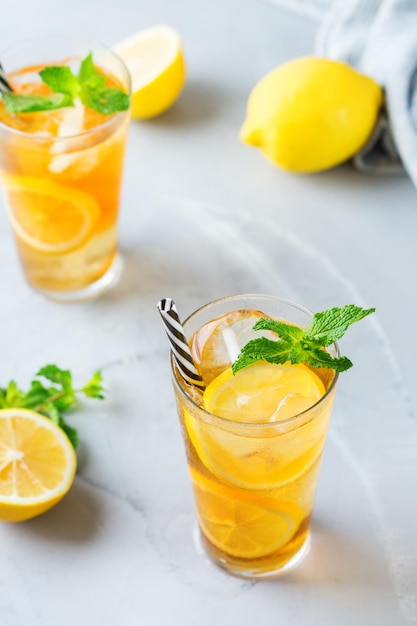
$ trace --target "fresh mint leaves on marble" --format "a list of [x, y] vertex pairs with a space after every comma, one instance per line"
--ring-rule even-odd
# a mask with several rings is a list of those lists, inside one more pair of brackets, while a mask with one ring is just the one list
[[343, 336], [347, 330], [349, 326], [374, 312], [376, 308], [363, 309], [355, 305], [351, 304], [340, 308], [335, 307], [315, 314], [305, 330], [299, 327], [276, 320], [264, 318], [259, 319], [252, 328], [256, 330], [269, 330], [277, 334], [278, 339], [274, 340], [264, 337], [252, 339], [243, 347], [232, 367], [234, 374], [241, 369], [261, 360], [279, 364], [289, 362], [293, 364], [305, 363], [316, 368], [329, 368], [339, 372], [349, 369], [353, 364], [346, 356], [333, 357], [324, 349]]
[[129, 109], [130, 96], [118, 88], [109, 88], [105, 86], [106, 78], [98, 72], [93, 62], [92, 52], [82, 61], [77, 76], [73, 72], [69, 66], [49, 66], [38, 72], [42, 80], [50, 88], [53, 93], [49, 95], [21, 95], [13, 93], [3, 93], [2, 97], [9, 113], [26, 113], [51, 110], [66, 107], [73, 107], [75, 98], [79, 98], [84, 105], [105, 115]]
[[82, 394], [91, 398], [104, 399], [104, 389], [102, 383], [102, 376], [100, 371], [95, 372], [89, 381], [83, 386], [79, 388], [74, 388], [72, 375], [69, 370], [65, 370], [51, 364], [41, 368], [32, 381], [30, 388], [27, 392], [22, 391], [12, 379], [5, 388], [0, 387], [0, 409], [7, 408], [24, 408], [39, 412], [52, 420], [66, 433], [75, 449], [78, 443], [78, 432], [66, 422], [62, 416], [62, 414], [75, 406], [78, 394]]

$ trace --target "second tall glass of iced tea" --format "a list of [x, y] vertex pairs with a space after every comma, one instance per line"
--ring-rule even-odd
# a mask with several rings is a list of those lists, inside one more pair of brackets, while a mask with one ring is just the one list
[[[79, 103], [73, 107], [41, 112], [10, 114], [0, 98], [0, 167], [1, 185], [10, 223], [12, 227], [25, 277], [32, 287], [46, 296], [59, 301], [81, 300], [96, 296], [116, 282], [120, 273], [121, 263], [117, 251], [117, 224], [125, 148], [129, 119], [129, 110], [105, 116]], [[14, 92], [24, 94], [42, 94], [44, 89], [38, 73], [44, 66], [67, 64], [76, 74], [82, 59], [92, 52], [95, 67], [106, 77], [107, 86], [130, 92], [130, 77], [124, 64], [110, 49], [94, 44], [83, 43], [67, 38], [50, 37], [15, 46], [0, 56]]]

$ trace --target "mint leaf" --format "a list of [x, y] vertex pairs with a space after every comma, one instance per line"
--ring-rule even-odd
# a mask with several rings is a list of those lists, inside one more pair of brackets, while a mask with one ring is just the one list
[[42, 413], [46, 416], [50, 418], [56, 425], [60, 426], [61, 419], [60, 416], [59, 412], [57, 408], [53, 403], [54, 402], [45, 402], [42, 407]]
[[119, 111], [123, 111], [129, 109], [130, 99], [127, 94], [116, 88], [111, 88], [99, 90], [89, 87], [83, 87], [80, 96], [82, 103], [86, 106], [102, 114], [107, 115]]
[[281, 339], [285, 339], [290, 341], [293, 339], [299, 339], [303, 336], [304, 330], [296, 326], [292, 325], [270, 318], [262, 318], [257, 321], [253, 327], [254, 330], [270, 330], [276, 333]]
[[253, 330], [270, 330], [276, 333], [278, 337], [276, 341], [263, 337], [250, 340], [242, 349], [237, 359], [232, 365], [232, 370], [234, 374], [241, 369], [251, 364], [261, 360], [273, 363], [282, 364], [288, 361], [292, 364], [305, 363], [316, 368], [329, 368], [339, 372], [349, 369], [354, 364], [346, 357], [333, 357], [324, 349], [345, 334], [349, 326], [374, 312], [374, 308], [365, 310], [355, 305], [347, 305], [342, 308], [334, 308], [314, 314], [311, 322], [305, 330], [287, 323], [267, 318], [262, 318], [255, 323]]
[[72, 98], [76, 97], [80, 89], [79, 83], [77, 78], [68, 66], [49, 66], [38, 72], [43, 82], [48, 85], [53, 92], [66, 94]]
[[88, 56], [82, 61], [78, 75], [78, 79], [79, 83], [82, 87], [88, 87], [92, 89], [96, 89], [100, 90], [105, 87], [106, 79], [103, 75], [99, 73], [94, 65], [92, 53], [90, 52]]
[[16, 383], [12, 379], [5, 390], [5, 395], [4, 399], [6, 407], [12, 407], [14, 406], [22, 408], [25, 394], [18, 387]]
[[50, 396], [57, 392], [54, 390], [52, 391], [45, 388], [40, 381], [35, 380], [32, 381], [30, 390], [26, 394], [24, 402], [24, 408], [32, 409], [32, 410], [43, 404], [47, 402]]
[[355, 305], [347, 305], [342, 308], [333, 308], [314, 315], [312, 320], [305, 332], [304, 337], [307, 339], [313, 339], [320, 342], [322, 346], [327, 346], [343, 336], [349, 326], [355, 322], [362, 319], [375, 311], [375, 308], [365, 310]]
[[46, 365], [37, 372], [36, 376], [41, 376], [51, 381], [52, 382], [60, 384], [66, 390], [73, 390], [72, 381], [72, 376], [69, 370], [65, 370], [61, 369], [55, 365]]
[[72, 427], [62, 418], [61, 418], [59, 422], [60, 427], [65, 433], [69, 439], [74, 449], [78, 449], [77, 448], [79, 441], [78, 433], [76, 429]]
[[312, 342], [308, 342], [304, 340], [304, 341], [294, 344], [289, 357], [288, 361], [294, 364], [305, 363], [316, 368], [328, 368], [340, 372], [344, 371], [353, 366], [352, 362], [346, 357], [333, 357], [326, 351]]
[[21, 95], [10, 93], [5, 93], [1, 95], [9, 113], [26, 113], [44, 111], [57, 109], [74, 105], [70, 96], [65, 94], [57, 93], [45, 96], [39, 95]]
[[292, 342], [283, 339], [275, 341], [264, 337], [260, 337], [249, 341], [242, 349], [237, 359], [232, 365], [232, 370], [234, 374], [241, 369], [259, 360], [264, 360], [271, 363], [282, 364], [289, 360], [292, 346]]
[[97, 371], [84, 387], [80, 391], [84, 393], [88, 397], [96, 398], [100, 399], [104, 399], [104, 389], [102, 384], [102, 376], [101, 371]]

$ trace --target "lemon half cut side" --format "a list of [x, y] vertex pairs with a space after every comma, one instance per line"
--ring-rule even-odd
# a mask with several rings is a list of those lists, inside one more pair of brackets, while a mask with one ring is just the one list
[[114, 52], [125, 62], [131, 76], [132, 82], [131, 114], [134, 119], [145, 119], [152, 118], [164, 112], [177, 100], [184, 86], [186, 69], [180, 36], [174, 29], [166, 25], [158, 25], [139, 32], [116, 44], [113, 48]]
[[0, 520], [17, 522], [35, 517], [48, 510], [60, 501], [72, 485], [76, 469], [76, 455], [71, 443], [63, 431], [49, 419], [33, 411], [16, 408], [0, 409]]

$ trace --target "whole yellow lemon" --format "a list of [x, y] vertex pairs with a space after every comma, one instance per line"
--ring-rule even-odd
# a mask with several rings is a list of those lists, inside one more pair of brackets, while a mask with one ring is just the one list
[[270, 160], [284, 169], [296, 172], [316, 172], [338, 165], [353, 156], [366, 142], [374, 127], [383, 98], [382, 88], [372, 79], [360, 73], [346, 63], [313, 57], [302, 57], [280, 65], [264, 77], [254, 88], [248, 100], [247, 117], [240, 133], [241, 141], [260, 148]]

